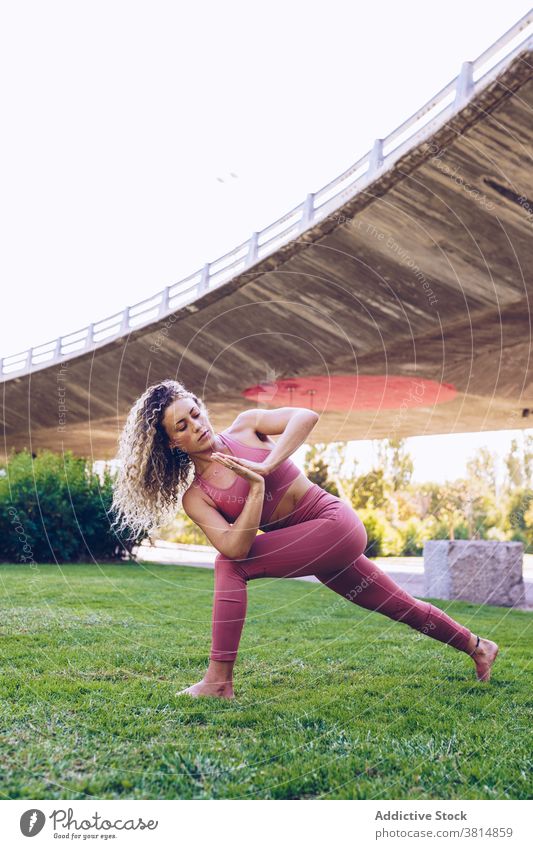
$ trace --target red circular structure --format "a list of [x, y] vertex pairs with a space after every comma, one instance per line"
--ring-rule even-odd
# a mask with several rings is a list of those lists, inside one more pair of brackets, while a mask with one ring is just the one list
[[242, 393], [244, 397], [257, 403], [285, 406], [306, 407], [317, 412], [334, 411], [392, 409], [419, 407], [430, 407], [453, 400], [458, 392], [454, 385], [417, 377], [410, 377], [394, 375], [356, 375], [348, 374], [328, 376], [321, 375], [282, 379], [253, 386], [246, 389]]

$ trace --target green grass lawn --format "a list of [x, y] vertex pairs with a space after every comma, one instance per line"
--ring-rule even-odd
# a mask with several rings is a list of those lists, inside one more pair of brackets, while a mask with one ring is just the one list
[[477, 683], [471, 658], [380, 614], [359, 608], [321, 585], [299, 581], [264, 579], [249, 582], [248, 616], [235, 669], [235, 701], [175, 697], [175, 691], [201, 679], [206, 667], [210, 643], [213, 570], [177, 566], [104, 564], [55, 566], [0, 565], [2, 612], [0, 631], [2, 670], [0, 713], [0, 798], [288, 799], [293, 798], [362, 799], [524, 799], [532, 796], [532, 613], [430, 599], [477, 633], [496, 639], [501, 650], [489, 684]]

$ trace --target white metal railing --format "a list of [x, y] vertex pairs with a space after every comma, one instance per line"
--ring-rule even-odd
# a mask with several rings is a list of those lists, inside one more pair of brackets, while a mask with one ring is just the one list
[[142, 301], [78, 331], [20, 353], [0, 359], [0, 381], [63, 361], [67, 357], [84, 353], [176, 311], [249, 268], [321, 220], [364, 188], [393, 163], [409, 148], [416, 146], [429, 137], [482, 89], [486, 87], [517, 54], [525, 49], [533, 50], [533, 8], [474, 61], [463, 63], [459, 75], [384, 139], [376, 139], [372, 148], [346, 171], [315, 193], [310, 193], [302, 203], [234, 249], [185, 278]]

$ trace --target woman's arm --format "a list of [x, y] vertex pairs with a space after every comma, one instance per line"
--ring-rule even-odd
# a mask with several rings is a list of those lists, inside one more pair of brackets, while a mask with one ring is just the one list
[[227, 522], [217, 509], [208, 504], [199, 494], [190, 488], [184, 495], [182, 501], [182, 506], [185, 512], [201, 529], [216, 549], [225, 556], [233, 560], [245, 559], [256, 536], [259, 527], [264, 499], [265, 486], [264, 479], [257, 481], [251, 481], [249, 491], [242, 511], [232, 526]]
[[243, 509], [233, 524], [230, 531], [232, 538], [233, 551], [237, 550], [237, 555], [233, 559], [237, 560], [246, 558], [258, 532], [264, 500], [265, 490], [265, 483], [263, 478], [260, 482], [251, 482], [249, 491], [245, 499], [245, 503]]
[[[318, 414], [310, 410], [293, 411], [284, 429], [271, 452], [265, 459], [264, 463], [268, 468], [270, 472], [274, 471], [282, 462], [296, 451], [306, 440], [319, 418]], [[269, 433], [268, 423], [263, 431], [261, 426], [257, 426], [257, 430], [264, 433]], [[266, 411], [274, 413], [277, 411]]]

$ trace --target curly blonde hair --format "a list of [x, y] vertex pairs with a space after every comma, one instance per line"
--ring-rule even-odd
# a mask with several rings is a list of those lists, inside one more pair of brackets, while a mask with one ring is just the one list
[[161, 420], [168, 405], [178, 398], [190, 397], [207, 414], [207, 409], [201, 400], [177, 381], [166, 379], [147, 388], [131, 408], [119, 439], [118, 458], [121, 462], [113, 487], [113, 499], [110, 512], [116, 516], [112, 522], [118, 533], [129, 532], [130, 539], [149, 532], [170, 522], [179, 508], [182, 494], [189, 484], [189, 477], [193, 464], [188, 454], [180, 449], [170, 447], [168, 438]]

